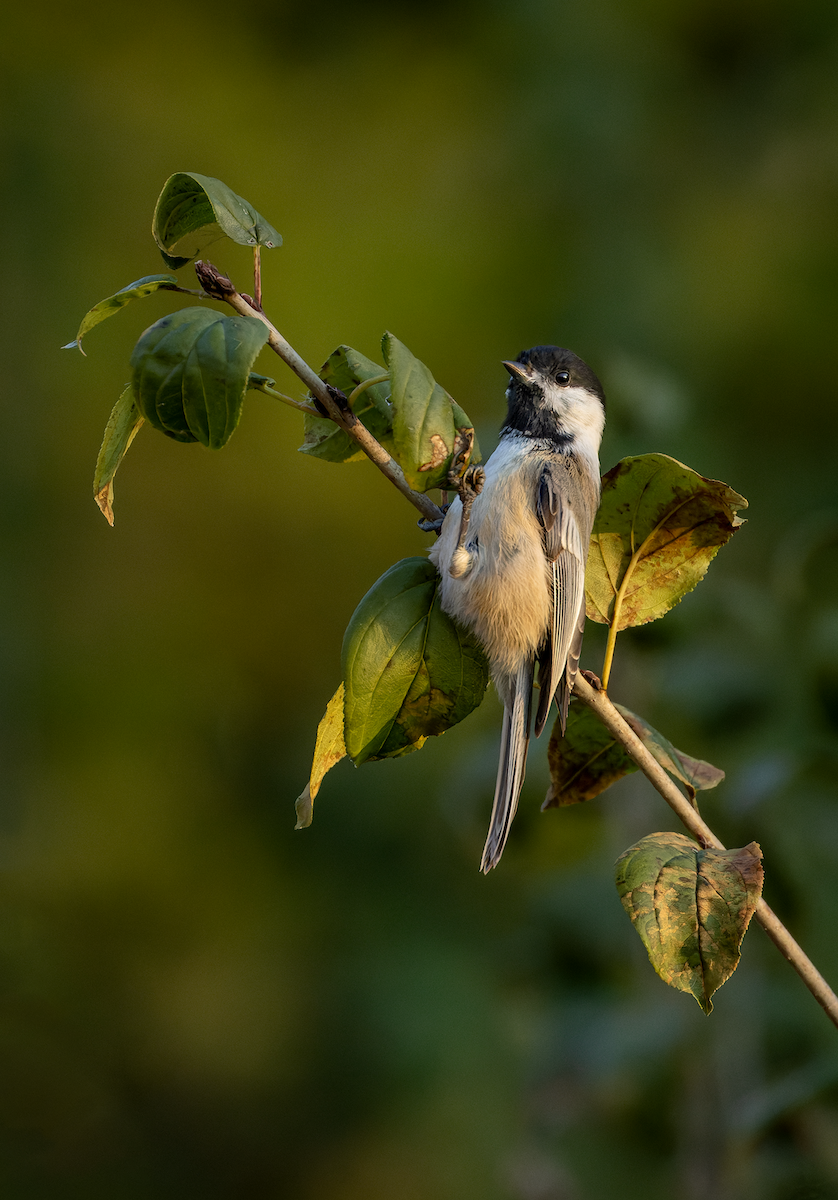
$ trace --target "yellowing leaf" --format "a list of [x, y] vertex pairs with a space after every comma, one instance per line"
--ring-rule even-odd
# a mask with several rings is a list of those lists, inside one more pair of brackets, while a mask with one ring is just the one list
[[743, 522], [736, 511], [748, 506], [745, 499], [723, 483], [706, 478], [668, 456], [658, 453], [626, 458], [604, 476], [601, 505], [595, 521], [586, 574], [587, 616], [596, 621], [610, 625], [616, 631], [658, 619], [681, 600], [704, 576], [713, 557]]
[[97, 460], [94, 478], [94, 499], [111, 526], [114, 524], [113, 505], [113, 479], [122, 460], [144, 420], [137, 408], [130, 383], [124, 390], [110, 414]]
[[344, 686], [343, 681], [327, 706], [326, 712], [318, 725], [314, 754], [309, 782], [297, 800], [295, 806], [297, 817], [296, 830], [307, 827], [313, 822], [313, 802], [317, 795], [326, 773], [346, 755], [344, 740]]

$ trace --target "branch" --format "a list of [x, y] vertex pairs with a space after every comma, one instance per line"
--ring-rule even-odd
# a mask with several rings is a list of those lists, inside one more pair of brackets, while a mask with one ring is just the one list
[[[634, 760], [701, 846], [724, 850], [724, 846], [618, 712], [604, 691], [597, 690], [579, 673], [574, 684], [574, 694], [592, 709], [614, 737]], [[838, 1027], [838, 997], [796, 941], [764, 900], [759, 899], [754, 915], [776, 946], [793, 967], [834, 1024]]]
[[440, 521], [444, 514], [427, 495], [414, 491], [408, 484], [400, 467], [349, 408], [342, 410], [328, 387], [284, 338], [262, 311], [255, 308], [248, 298], [238, 292], [232, 283], [211, 264], [198, 260], [195, 264], [196, 274], [206, 293], [216, 299], [226, 301], [238, 314], [261, 320], [269, 330], [268, 345], [302, 381], [323, 408], [330, 419], [349, 435], [387, 478], [418, 510], [424, 518], [432, 522]]

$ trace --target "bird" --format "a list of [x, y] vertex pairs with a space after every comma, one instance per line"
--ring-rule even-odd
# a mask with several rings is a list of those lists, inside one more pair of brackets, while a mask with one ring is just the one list
[[487, 874], [501, 859], [524, 780], [529, 740], [535, 668], [538, 664], [539, 697], [534, 726], [536, 737], [543, 731], [555, 696], [563, 734], [572, 690], [578, 668], [585, 617], [585, 569], [592, 529], [600, 498], [599, 451], [605, 423], [605, 394], [594, 371], [570, 349], [540, 344], [503, 363], [510, 377], [506, 391], [507, 409], [497, 448], [483, 466], [470, 466], [463, 474], [429, 557], [440, 574], [440, 604], [449, 617], [472, 632], [487, 655], [492, 680], [504, 707], [498, 772], [492, 813], [480, 869]]

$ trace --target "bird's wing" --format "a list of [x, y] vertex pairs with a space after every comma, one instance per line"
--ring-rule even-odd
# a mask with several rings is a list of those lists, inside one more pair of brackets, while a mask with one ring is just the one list
[[536, 512], [543, 531], [542, 540], [548, 567], [552, 594], [551, 625], [545, 642], [538, 655], [540, 696], [535, 725], [535, 733], [538, 737], [546, 724], [553, 696], [561, 688], [559, 703], [561, 723], [564, 728], [572, 685], [578, 666], [585, 612], [584, 603], [585, 570], [588, 538], [584, 538], [573, 506], [564, 499], [552, 467], [543, 470], [538, 483], [536, 499]]
[[584, 578], [578, 619], [568, 652], [566, 667], [560, 678], [556, 692], [556, 697], [562, 734], [564, 735], [571, 696], [578, 669], [586, 616]]

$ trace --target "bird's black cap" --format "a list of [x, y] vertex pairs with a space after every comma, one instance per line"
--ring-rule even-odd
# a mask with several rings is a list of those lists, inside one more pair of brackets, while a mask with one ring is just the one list
[[[588, 365], [571, 350], [551, 345], [539, 345], [527, 350], [522, 351], [512, 363], [504, 363], [511, 374], [525, 384], [530, 381], [535, 384], [535, 373], [543, 377], [555, 376], [559, 371], [568, 371], [571, 376], [571, 383], [585, 388], [597, 396], [605, 408], [605, 394], [600, 380]], [[515, 365], [519, 365], [525, 369], [520, 373], [514, 370]]]

